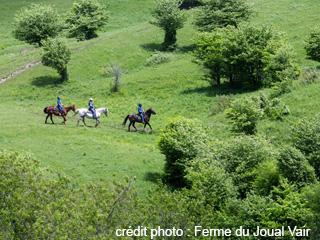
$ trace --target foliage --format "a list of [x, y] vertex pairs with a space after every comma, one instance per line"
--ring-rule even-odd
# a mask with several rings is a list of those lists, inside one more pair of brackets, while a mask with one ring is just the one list
[[161, 52], [155, 52], [151, 57], [146, 60], [146, 65], [151, 66], [155, 65], [159, 65], [163, 63], [171, 61], [174, 57], [174, 55], [172, 54], [168, 54]]
[[97, 36], [96, 31], [102, 28], [107, 22], [109, 18], [108, 13], [105, 6], [100, 4], [97, 0], [82, 0], [79, 2], [74, 2], [73, 6], [66, 16], [66, 21], [68, 30], [71, 37], [75, 37], [79, 40], [87, 40], [93, 38]]
[[196, 44], [196, 48], [193, 54], [205, 68], [209, 70], [211, 80], [208, 81], [212, 84], [220, 84], [222, 78], [228, 79], [232, 85], [238, 84], [252, 88], [256, 88], [262, 85], [269, 85], [273, 82], [277, 82], [285, 80], [289, 78], [293, 79], [297, 77], [298, 71], [294, 63], [294, 56], [291, 48], [284, 39], [283, 34], [278, 32], [271, 27], [265, 26], [259, 27], [248, 25], [241, 25], [238, 29], [230, 26], [223, 29], [219, 29], [211, 33], [204, 33], [199, 35], [194, 42]]
[[105, 70], [105, 75], [110, 75], [114, 76], [114, 80], [112, 85], [111, 83], [110, 91], [113, 92], [119, 92], [121, 88], [122, 82], [120, 80], [121, 75], [123, 74], [123, 70], [121, 69], [121, 65], [118, 65], [112, 62], [111, 62], [110, 66]]
[[14, 24], [16, 28], [13, 32], [14, 37], [19, 40], [24, 41], [30, 44], [37, 44], [41, 47], [41, 41], [49, 38], [53, 38], [57, 36], [62, 29], [62, 23], [61, 19], [59, 15], [50, 5], [37, 4], [33, 4], [28, 8], [24, 8], [19, 11], [15, 16], [14, 20]]
[[224, 111], [225, 109], [229, 107], [233, 100], [233, 95], [226, 95], [222, 94], [224, 95], [217, 95], [215, 98], [215, 103], [211, 108], [212, 114], [214, 115]]
[[227, 0], [223, 1], [213, 0], [202, 0], [198, 1], [204, 6], [199, 7], [195, 18], [195, 24], [199, 29], [201, 31], [207, 32], [211, 32], [219, 28], [225, 27], [229, 25], [236, 27], [242, 22], [248, 20], [253, 13], [252, 9], [245, 0]]
[[213, 154], [222, 165], [226, 171], [226, 172], [230, 174], [233, 180], [234, 185], [237, 187], [241, 197], [244, 197], [252, 188], [252, 183], [256, 178], [257, 174], [256, 169], [258, 165], [267, 160], [273, 160], [276, 154], [271, 144], [264, 140], [258, 137], [248, 136], [239, 136], [219, 143], [213, 146]]
[[256, 176], [253, 183], [254, 192], [260, 194], [258, 195], [267, 196], [270, 194], [274, 187], [279, 185], [280, 178], [280, 174], [277, 165], [278, 164], [274, 161], [267, 160], [259, 164], [255, 170], [254, 171]]
[[306, 41], [305, 49], [309, 58], [311, 59], [319, 62], [320, 60], [320, 28], [314, 28], [307, 38]]
[[311, 166], [313, 166], [316, 174], [319, 179], [320, 175], [320, 155], [319, 151], [320, 145], [319, 147], [320, 141], [320, 121], [318, 115], [317, 118], [313, 120], [302, 119], [292, 127], [291, 134], [292, 132], [292, 141], [293, 145], [303, 153], [306, 157]]
[[308, 216], [307, 221], [308, 219], [308, 224], [312, 230], [311, 229], [312, 236], [311, 234], [311, 239], [315, 239], [319, 236], [320, 232], [320, 184], [316, 182], [316, 184], [311, 185], [303, 189], [303, 196], [306, 202], [306, 207], [311, 210], [312, 214]]
[[273, 83], [272, 86], [272, 91], [270, 95], [270, 98], [276, 98], [286, 93], [290, 93], [291, 91], [292, 84], [292, 80], [283, 80], [285, 81], [277, 82]]
[[232, 102], [230, 108], [226, 109], [226, 116], [230, 121], [231, 122], [233, 131], [238, 132], [243, 132], [246, 134], [254, 134], [256, 131], [256, 125], [258, 121], [262, 116], [263, 112], [260, 108], [260, 106], [259, 102], [256, 102], [249, 98], [239, 98], [241, 99], [237, 99]]
[[315, 68], [307, 69], [302, 69], [302, 73], [303, 72], [301, 76], [300, 77], [301, 83], [305, 84], [309, 84], [317, 82], [319, 79], [319, 71], [314, 67]]
[[278, 161], [278, 165], [279, 171], [283, 177], [287, 178], [291, 182], [296, 184], [300, 187], [314, 183], [316, 180], [314, 169], [309, 163], [302, 153], [298, 150], [289, 146], [285, 146], [281, 148], [279, 157]]
[[218, 166], [217, 162], [209, 158], [202, 159], [200, 158], [196, 158], [191, 165], [187, 170], [186, 178], [190, 183], [191, 187], [188, 191], [188, 195], [193, 199], [197, 199], [198, 201], [202, 201], [206, 208], [210, 207], [214, 211], [222, 210], [224, 207], [227, 200], [236, 196], [236, 190], [233, 185], [231, 177], [225, 171], [221, 166]]
[[53, 68], [57, 70], [61, 77], [63, 81], [69, 80], [68, 79], [67, 65], [71, 57], [71, 51], [65, 40], [61, 38], [57, 38], [53, 39], [49, 38], [48, 40], [44, 41], [42, 41], [43, 49], [44, 51], [41, 57], [41, 62], [42, 62], [44, 66], [48, 66]]
[[279, 98], [275, 98], [271, 100], [265, 108], [264, 111], [264, 115], [268, 117], [269, 119], [274, 120], [281, 120], [287, 115], [290, 113], [288, 106], [283, 103], [282, 102]]
[[155, 0], [156, 5], [152, 12], [153, 19], [149, 21], [152, 24], [164, 30], [165, 32], [165, 36], [164, 41], [162, 45], [164, 49], [173, 50], [175, 47], [177, 39], [176, 38], [176, 34], [177, 30], [182, 28], [186, 19], [186, 12], [179, 9], [180, 3], [178, 0]]
[[198, 121], [194, 120], [187, 119], [182, 117], [175, 117], [177, 118], [172, 118], [167, 121], [164, 131], [160, 135], [158, 142], [159, 150], [160, 148], [161, 153], [165, 155], [166, 159], [165, 166], [165, 178], [169, 183], [174, 184], [178, 186], [183, 186], [187, 184], [184, 178], [185, 174], [186, 167], [190, 164], [190, 160], [198, 156], [203, 156], [207, 154], [208, 148], [208, 137], [205, 131], [201, 126], [201, 125]]

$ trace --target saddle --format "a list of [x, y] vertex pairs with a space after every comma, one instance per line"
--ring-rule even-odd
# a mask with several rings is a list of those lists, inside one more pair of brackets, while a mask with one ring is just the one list
[[[54, 108], [54, 111], [59, 111], [59, 109], [56, 105]], [[64, 110], [64, 106], [62, 106], [62, 113]]]

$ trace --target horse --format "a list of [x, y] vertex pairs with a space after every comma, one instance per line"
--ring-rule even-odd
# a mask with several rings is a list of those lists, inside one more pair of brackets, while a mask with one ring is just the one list
[[[132, 125], [136, 130], [137, 132], [137, 128], [135, 126], [135, 122], [143, 123], [142, 122], [141, 117], [137, 114], [130, 114], [129, 116], [128, 114], [124, 120], [123, 124], [124, 126], [129, 118], [130, 122], [130, 123], [128, 127], [128, 131], [130, 132], [130, 126]], [[145, 130], [147, 123], [152, 131], [152, 128], [150, 124], [149, 123], [151, 116], [151, 114], [154, 114], [155, 116], [156, 112], [151, 108], [144, 113], [144, 122], [145, 120], [144, 128]]]
[[[51, 106], [44, 108], [44, 113], [48, 114], [46, 118], [45, 123], [46, 125], [49, 115], [52, 122], [53, 125], [54, 123], [52, 117], [53, 114], [57, 116], [61, 116], [59, 115], [59, 110], [54, 106]], [[66, 120], [66, 116], [70, 110], [75, 111], [75, 105], [71, 105], [67, 107], [64, 107], [63, 111], [61, 113], [62, 118], [63, 116], [64, 121], [60, 124], [65, 124]]]
[[[92, 114], [91, 110], [90, 112], [87, 108], [80, 108], [82, 109], [77, 109], [72, 117], [79, 113], [79, 118], [77, 124], [78, 127], [80, 122], [82, 118], [82, 120], [85, 126], [87, 126], [84, 119], [85, 117], [89, 118], [93, 118]], [[96, 123], [95, 127], [97, 127], [100, 123], [99, 119], [103, 112], [106, 115], [104, 116], [108, 116], [108, 108], [97, 108], [99, 109], [95, 109], [96, 117]]]

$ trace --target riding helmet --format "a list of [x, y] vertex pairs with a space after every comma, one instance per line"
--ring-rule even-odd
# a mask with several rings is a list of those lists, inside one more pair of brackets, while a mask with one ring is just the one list
[[57, 99], [60, 99], [60, 96], [58, 96]]
[[139, 104], [140, 108], [142, 105], [140, 102]]
[[93, 99], [91, 98], [88, 100], [93, 101]]

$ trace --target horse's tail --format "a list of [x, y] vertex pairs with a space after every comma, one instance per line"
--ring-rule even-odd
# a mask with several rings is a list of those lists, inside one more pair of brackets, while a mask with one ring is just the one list
[[77, 108], [74, 112], [73, 116], [71, 117], [73, 117], [80, 112], [79, 111]]
[[124, 120], [123, 125], [125, 125], [129, 117], [129, 116], [128, 114]]
[[49, 113], [47, 111], [47, 107], [44, 108], [44, 113]]

